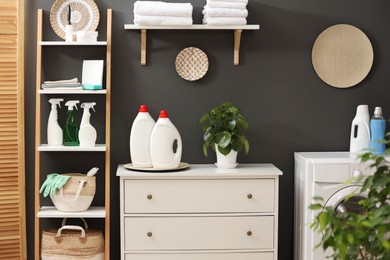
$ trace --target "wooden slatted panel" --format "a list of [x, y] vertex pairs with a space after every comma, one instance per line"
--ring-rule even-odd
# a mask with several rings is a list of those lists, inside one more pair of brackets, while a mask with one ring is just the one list
[[24, 132], [23, 79], [23, 55], [23, 23], [22, 8], [24, 3], [17, 0], [1, 0], [0, 3], [0, 259], [26, 259], [25, 226], [25, 206], [24, 183]]

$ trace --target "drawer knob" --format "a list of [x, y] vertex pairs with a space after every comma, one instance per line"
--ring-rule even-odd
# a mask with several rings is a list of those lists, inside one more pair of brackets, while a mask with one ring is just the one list
[[252, 236], [252, 231], [248, 231], [247, 234], [248, 236]]
[[147, 235], [148, 237], [152, 237], [153, 233], [152, 235], [152, 232], [148, 232]]
[[252, 199], [253, 197], [253, 196], [250, 192], [247, 196], [248, 199]]
[[147, 197], [148, 200], [150, 200], [154, 197], [150, 194], [148, 194]]

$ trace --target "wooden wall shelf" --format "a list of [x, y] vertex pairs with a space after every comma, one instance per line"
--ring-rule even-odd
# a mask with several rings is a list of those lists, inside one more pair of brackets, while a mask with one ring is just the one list
[[198, 24], [193, 25], [189, 26], [142, 26], [131, 24], [125, 24], [124, 27], [125, 30], [141, 30], [141, 65], [146, 65], [146, 36], [147, 30], [234, 30], [234, 65], [239, 65], [239, 54], [240, 48], [241, 34], [243, 30], [259, 30], [261, 26], [257, 25], [248, 25], [226, 26], [217, 26]]

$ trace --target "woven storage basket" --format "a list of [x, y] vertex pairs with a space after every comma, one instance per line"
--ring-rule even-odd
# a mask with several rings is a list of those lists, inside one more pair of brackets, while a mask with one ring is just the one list
[[83, 211], [87, 210], [90, 206], [94, 197], [96, 190], [96, 181], [95, 176], [86, 176], [85, 174], [75, 173], [62, 174], [71, 177], [64, 186], [64, 187], [57, 191], [52, 200], [57, 210], [67, 212], [76, 212]]
[[102, 231], [98, 230], [91, 230], [86, 227], [85, 229], [79, 226], [65, 225], [58, 230], [54, 229], [42, 230], [41, 256], [42, 260], [104, 260], [104, 240]]

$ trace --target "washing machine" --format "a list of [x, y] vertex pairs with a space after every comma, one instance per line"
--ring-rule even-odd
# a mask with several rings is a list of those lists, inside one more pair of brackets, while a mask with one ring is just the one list
[[[295, 260], [325, 260], [327, 256], [332, 253], [328, 249], [325, 253], [321, 247], [315, 248], [321, 239], [321, 235], [311, 229], [310, 226], [314, 219], [318, 211], [314, 212], [308, 208], [313, 202], [312, 198], [315, 196], [321, 196], [324, 200], [325, 206], [331, 206], [337, 212], [350, 211], [359, 212], [359, 207], [358, 202], [366, 197], [360, 194], [361, 183], [354, 183], [346, 184], [345, 182], [353, 177], [363, 176], [372, 174], [373, 170], [369, 168], [368, 163], [362, 163], [353, 155], [348, 152], [303, 152], [294, 154], [295, 160], [295, 234], [294, 238], [295, 254]], [[351, 193], [356, 193], [356, 194], [350, 197]], [[347, 196], [351, 198], [346, 200]]]

